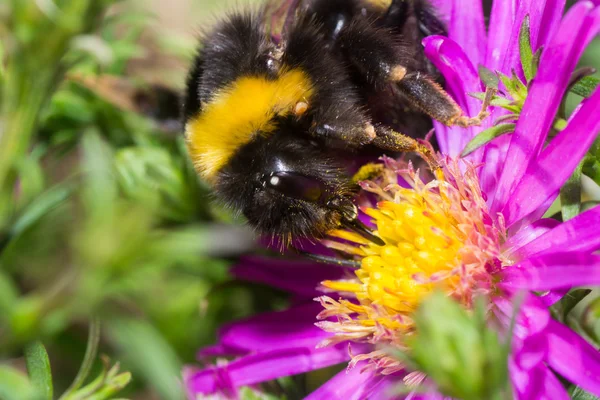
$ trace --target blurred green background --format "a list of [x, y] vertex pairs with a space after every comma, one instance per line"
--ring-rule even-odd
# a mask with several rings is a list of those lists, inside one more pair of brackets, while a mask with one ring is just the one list
[[[201, 31], [210, 27], [222, 9], [245, 6], [241, 0], [121, 0], [0, 0], [0, 276], [0, 399], [24, 399], [32, 393], [32, 386], [48, 383], [45, 353], [39, 341], [45, 345], [51, 365], [54, 397], [65, 399], [183, 399], [179, 374], [183, 364], [194, 361], [197, 348], [214, 342], [217, 329], [222, 323], [286, 304], [284, 294], [260, 286], [234, 281], [228, 276], [228, 266], [255, 245], [251, 233], [211, 200], [208, 188], [198, 180], [187, 159], [177, 120], [157, 122], [151, 113], [170, 98], [159, 88], [181, 89]], [[596, 41], [581, 64], [600, 65], [600, 45]], [[120, 362], [120, 370], [106, 371], [100, 353], [110, 358], [109, 367]], [[37, 365], [26, 365], [24, 354], [37, 361]]]
[[[245, 229], [229, 224], [231, 217], [212, 203], [208, 192], [189, 165], [176, 120], [160, 124], [148, 114], [171, 98], [162, 98], [160, 87], [182, 90], [188, 65], [195, 52], [198, 34], [216, 20], [219, 9], [230, 6], [233, 1], [145, 1], [75, 0], [39, 1], [0, 1], [0, 60], [2, 147], [0, 151], [0, 322], [0, 399], [20, 399], [28, 393], [23, 353], [39, 338], [49, 353], [56, 399], [71, 385], [83, 361], [89, 331], [100, 327], [98, 353], [110, 356], [112, 366], [119, 360], [122, 371], [130, 371], [134, 378], [117, 396], [136, 399], [183, 399], [179, 373], [184, 362], [192, 362], [199, 347], [213, 342], [218, 325], [271, 306], [274, 292], [230, 281], [226, 270], [239, 254], [253, 246], [252, 235]], [[100, 386], [83, 398], [113, 398], [127, 378], [112, 382], [105, 378], [106, 394]], [[100, 357], [94, 357], [87, 383], [102, 373]]]

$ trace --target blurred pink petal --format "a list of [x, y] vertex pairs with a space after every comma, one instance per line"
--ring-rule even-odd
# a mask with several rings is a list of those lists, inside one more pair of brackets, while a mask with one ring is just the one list
[[549, 325], [547, 336], [548, 338], [548, 357], [547, 362], [550, 367], [558, 373], [576, 385], [596, 395], [600, 394], [600, 352], [589, 344], [580, 336], [569, 328], [556, 321], [552, 320]]
[[592, 6], [589, 2], [582, 2], [572, 7], [563, 20], [557, 33], [542, 55], [539, 70], [531, 86], [517, 125], [513, 134], [491, 209], [492, 213], [501, 210], [507, 202], [511, 193], [524, 175], [529, 165], [537, 156], [552, 124], [571, 75], [583, 51], [587, 45], [584, 40], [592, 21], [588, 16]]
[[536, 256], [506, 268], [502, 273], [503, 277], [501, 286], [507, 288], [540, 291], [589, 285], [600, 285], [600, 256], [583, 253], [555, 253]]
[[[521, 182], [517, 185], [503, 210], [508, 226], [534, 211], [548, 199], [552, 197], [567, 180], [586, 153], [600, 131], [600, 90], [596, 90], [570, 119], [566, 128], [557, 135], [543, 151], [537, 159], [536, 163], [531, 164]], [[596, 28], [600, 28], [600, 23]]]
[[520, 258], [529, 257], [536, 254], [543, 253], [582, 252], [588, 252], [600, 249], [600, 235], [597, 228], [600, 227], [600, 206], [596, 206], [570, 220], [560, 224], [529, 242], [516, 251]]

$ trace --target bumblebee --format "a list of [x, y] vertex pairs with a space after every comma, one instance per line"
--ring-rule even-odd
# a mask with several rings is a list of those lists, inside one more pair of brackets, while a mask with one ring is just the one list
[[385, 151], [411, 151], [419, 153], [431, 163], [435, 163], [428, 147], [400, 131], [416, 136], [424, 135], [423, 123], [433, 118], [446, 124], [466, 126], [478, 124], [485, 115], [484, 111], [474, 118], [467, 117], [435, 80], [436, 72], [421, 50], [421, 40], [428, 35], [445, 33], [445, 28], [427, 2], [420, 0], [316, 0], [301, 2], [295, 0], [290, 8], [281, 35], [273, 34], [264, 13], [232, 13], [204, 37], [188, 77], [183, 113], [187, 146], [192, 160], [200, 176], [212, 186], [218, 198], [234, 210], [241, 212], [258, 232], [278, 237], [287, 243], [296, 238], [321, 238], [333, 229], [344, 227], [368, 234], [357, 220], [357, 210], [353, 202], [357, 190], [348, 171], [348, 160], [373, 146]]

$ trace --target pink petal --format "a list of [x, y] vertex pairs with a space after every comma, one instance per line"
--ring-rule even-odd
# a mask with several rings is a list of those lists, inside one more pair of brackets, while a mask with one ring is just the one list
[[565, 378], [596, 396], [600, 395], [600, 352], [589, 344], [580, 336], [569, 328], [556, 321], [552, 320], [549, 325], [547, 335], [549, 341], [547, 361], [549, 366]]
[[346, 272], [343, 268], [331, 265], [319, 264], [315, 262], [305, 261], [298, 261], [261, 257], [244, 257], [231, 271], [235, 277], [252, 282], [264, 284], [310, 299], [321, 294], [316, 288], [323, 280], [338, 279]]
[[[431, 36], [424, 39], [423, 43], [426, 55], [445, 77], [447, 90], [457, 102], [460, 107], [470, 115], [475, 115], [478, 111], [480, 106], [479, 101], [466, 94], [483, 90], [476, 70], [472, 63], [459, 45], [450, 39], [442, 36]], [[458, 156], [470, 139], [474, 136], [475, 132], [472, 128], [466, 129], [456, 127], [448, 128], [435, 121], [436, 134], [443, 152], [449, 156]]]
[[[247, 353], [257, 351], [268, 351], [281, 349], [306, 347], [315, 348], [319, 342], [332, 335], [314, 325], [318, 313], [322, 311], [321, 305], [314, 302], [293, 307], [282, 311], [265, 313], [240, 321], [229, 324], [220, 329], [219, 336], [220, 345], [232, 354]], [[200, 351], [200, 357], [207, 355], [206, 351]]]
[[[526, 216], [537, 209], [544, 203], [548, 204], [548, 199], [552, 197], [570, 176], [593, 142], [600, 130], [600, 90], [596, 90], [570, 119], [567, 127], [556, 136], [538, 158], [537, 162], [531, 164], [522, 180], [516, 187], [503, 210], [508, 226]], [[600, 29], [600, 23], [595, 27]], [[600, 8], [596, 11], [600, 13]]]
[[544, 0], [519, 0], [516, 12], [510, 32], [510, 38], [508, 46], [505, 52], [503, 62], [500, 71], [506, 74], [511, 74], [511, 70], [515, 70], [520, 78], [524, 81], [520, 59], [519, 46], [519, 31], [525, 16], [529, 14], [530, 22], [530, 27], [532, 43], [536, 43], [541, 17], [542, 10], [544, 6]]
[[516, 252], [516, 259], [522, 259], [532, 253], [523, 253], [522, 251], [523, 247], [534, 241], [538, 238], [556, 228], [561, 223], [555, 220], [547, 218], [536, 221], [534, 223], [524, 226], [515, 233], [509, 233], [509, 237], [502, 247], [502, 253], [506, 256], [514, 260]]
[[539, 236], [535, 239], [526, 244], [517, 251], [517, 257], [522, 258], [529, 257], [535, 254], [545, 253], [576, 252], [590, 252], [600, 249], [600, 235], [597, 228], [600, 227], [600, 207], [598, 206], [583, 213], [568, 221], [559, 224], [552, 229]]
[[[338, 364], [349, 360], [348, 346], [342, 344], [337, 346], [318, 349], [296, 348], [260, 352], [237, 359], [223, 366], [201, 369], [194, 367], [187, 367], [184, 371], [184, 383], [190, 395], [202, 394], [206, 395], [226, 391], [231, 391], [231, 389], [256, 384], [283, 377], [307, 372]], [[197, 397], [189, 397], [193, 400]]]
[[349, 370], [345, 369], [340, 372], [320, 387], [305, 398], [305, 400], [357, 400], [366, 399], [366, 392], [372, 387], [379, 384], [384, 377], [371, 371], [364, 371], [363, 373], [361, 368], [354, 368]]
[[563, 20], [557, 34], [542, 55], [539, 70], [531, 86], [509, 147], [495, 198], [491, 208], [492, 214], [503, 208], [512, 192], [525, 173], [530, 163], [539, 153], [560, 104], [562, 96], [565, 91], [570, 75], [587, 44], [583, 40], [592, 21], [586, 17], [593, 5], [586, 3], [577, 3], [569, 12]]
[[448, 37], [462, 47], [473, 65], [477, 65], [484, 62], [487, 41], [486, 38], [486, 31], [481, 0], [453, 0], [450, 24], [449, 27]]
[[517, 7], [517, 0], [506, 0], [502, 1], [496, 0], [493, 4], [491, 13], [489, 26], [490, 26], [486, 61], [484, 65], [493, 70], [500, 70], [505, 54], [507, 53], [514, 21], [515, 12]]
[[578, 253], [555, 253], [536, 256], [505, 269], [502, 273], [503, 277], [501, 286], [508, 289], [518, 289], [536, 291], [542, 291], [579, 286], [596, 285], [600, 284], [600, 256]]
[[552, 38], [560, 23], [563, 13], [566, 1], [564, 0], [545, 0], [546, 5], [545, 5], [539, 26], [539, 31], [536, 42], [533, 45], [534, 51], [542, 46], [546, 46]]
[[520, 371], [509, 367], [511, 379], [515, 392], [515, 400], [528, 400], [532, 399], [541, 400], [566, 400], [570, 399], [568, 393], [560, 382], [548, 367], [542, 364], [540, 364], [533, 369], [526, 371]]

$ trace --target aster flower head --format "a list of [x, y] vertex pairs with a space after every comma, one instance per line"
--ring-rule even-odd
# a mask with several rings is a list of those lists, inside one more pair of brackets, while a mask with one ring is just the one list
[[[350, 366], [308, 397], [312, 398], [386, 398], [389, 388], [398, 382], [419, 383], [425, 378], [422, 374], [408, 374], [403, 364], [384, 350], [388, 348], [406, 349], [406, 340], [415, 330], [414, 311], [435, 288], [470, 308], [477, 296], [489, 298], [488, 316], [500, 330], [509, 335], [515, 297], [522, 294], [521, 306], [515, 320], [509, 369], [515, 398], [569, 398], [553, 371], [592, 393], [600, 394], [600, 354], [577, 334], [551, 317], [548, 308], [571, 287], [600, 283], [600, 258], [593, 253], [600, 248], [596, 227], [600, 220], [600, 208], [596, 207], [562, 223], [542, 217], [600, 132], [600, 90], [585, 99], [551, 140], [547, 141], [572, 73], [585, 47], [600, 29], [600, 8], [585, 0], [574, 5], [563, 18], [564, 0], [504, 2], [495, 0], [487, 32], [480, 1], [440, 1], [439, 7], [449, 20], [449, 37], [432, 36], [424, 39], [425, 52], [446, 79], [449, 92], [471, 116], [477, 113], [481, 102], [467, 95], [483, 89], [476, 67], [481, 64], [494, 71], [517, 78], [526, 90], [521, 103], [509, 119], [507, 110], [497, 106], [482, 127], [451, 128], [435, 122], [435, 130], [441, 150], [442, 172], [430, 180], [409, 164], [385, 158], [381, 175], [361, 184], [370, 202], [362, 205], [365, 220], [385, 245], [376, 245], [351, 232], [337, 230], [325, 245], [353, 256], [360, 266], [352, 275], [339, 268], [304, 263], [281, 266], [254, 260], [238, 266], [234, 272], [245, 278], [284, 288], [296, 294], [297, 304], [286, 311], [264, 315], [223, 328], [219, 346], [203, 350], [202, 355], [239, 355], [227, 365], [185, 371], [185, 382], [191, 397], [224, 392], [235, 397], [235, 388], [348, 361]], [[459, 160], [459, 156], [469, 141], [500, 118], [516, 120], [512, 134], [501, 136]], [[542, 48], [535, 75], [521, 60], [519, 39], [524, 21], [528, 21], [532, 54]], [[506, 84], [500, 89], [500, 96], [510, 93]]]

